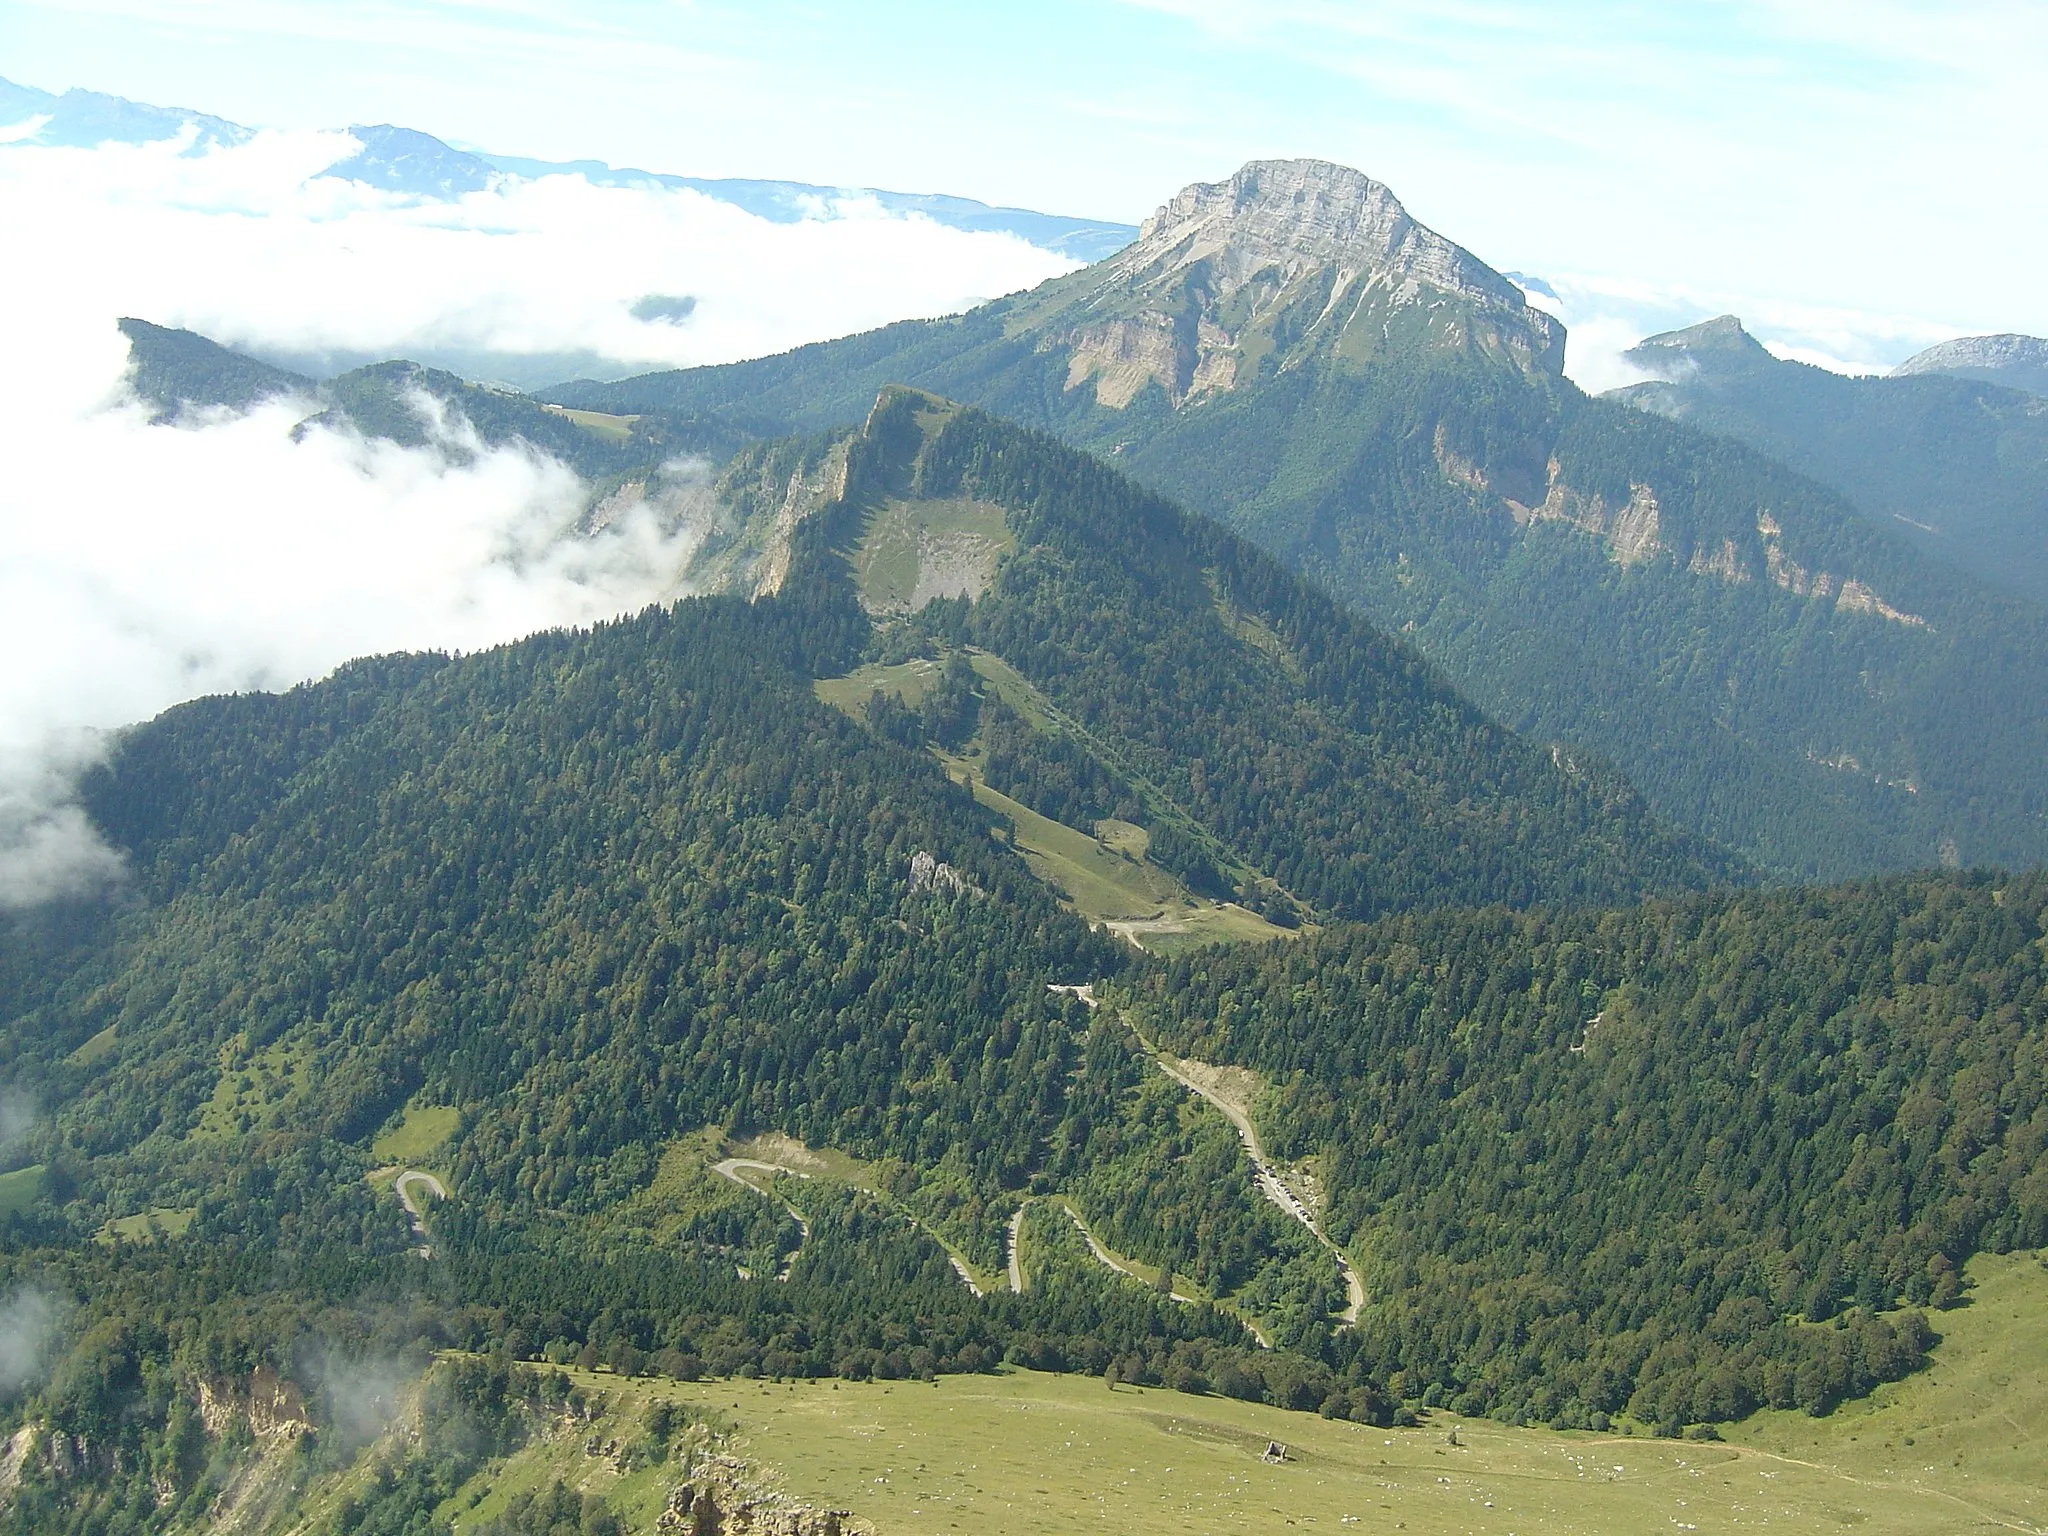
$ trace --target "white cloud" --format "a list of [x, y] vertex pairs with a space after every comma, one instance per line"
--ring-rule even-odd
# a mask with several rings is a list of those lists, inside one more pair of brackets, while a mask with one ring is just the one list
[[1798, 303], [1730, 291], [1650, 283], [1570, 271], [1539, 273], [1558, 295], [1558, 302], [1542, 304], [1568, 325], [1566, 374], [1592, 393], [1638, 381], [1644, 376], [1621, 355], [1647, 335], [1682, 328], [1728, 312], [1737, 315], [1751, 334], [1776, 355], [1848, 374], [1882, 372], [1908, 355], [1957, 334], [1952, 326], [1918, 317]]
[[[290, 684], [362, 654], [405, 648], [474, 647], [635, 608], [670, 591], [687, 546], [645, 516], [627, 516], [590, 540], [570, 538], [588, 491], [563, 465], [513, 447], [472, 455], [401, 447], [322, 429], [293, 436], [306, 406], [280, 401], [239, 418], [155, 426], [123, 386], [127, 355], [113, 320], [127, 313], [253, 346], [403, 353], [424, 346], [541, 352], [584, 348], [670, 365], [745, 357], [1024, 285], [1064, 269], [1063, 262], [1004, 236], [969, 235], [852, 204], [824, 219], [777, 226], [696, 195], [599, 188], [555, 177], [442, 206], [309, 177], [348, 148], [340, 135], [264, 134], [241, 148], [181, 158], [175, 145], [0, 152], [0, 197], [19, 236], [6, 245], [0, 329], [10, 339], [0, 387], [0, 687], [0, 905], [18, 905], [106, 880], [113, 866], [65, 795], [94, 736], [202, 693]], [[649, 291], [697, 297], [688, 324], [635, 321], [626, 306]]]
[[[728, 361], [917, 315], [944, 314], [979, 296], [1029, 286], [1072, 265], [1012, 237], [949, 230], [922, 219], [891, 216], [864, 198], [843, 198], [797, 224], [773, 224], [694, 192], [597, 187], [574, 175], [515, 182], [450, 203], [422, 201], [315, 174], [355, 149], [345, 134], [264, 132], [240, 148], [187, 157], [175, 143], [19, 153], [0, 158], [0, 189], [21, 228], [40, 228], [78, 264], [65, 286], [94, 293], [102, 309], [190, 327], [230, 343], [299, 351], [461, 348], [533, 353], [585, 350], [654, 367]], [[697, 298], [689, 326], [634, 320], [628, 307], [650, 291]]]
[[52, 1334], [63, 1310], [61, 1304], [33, 1287], [23, 1285], [0, 1300], [0, 1398], [9, 1398], [40, 1375]]

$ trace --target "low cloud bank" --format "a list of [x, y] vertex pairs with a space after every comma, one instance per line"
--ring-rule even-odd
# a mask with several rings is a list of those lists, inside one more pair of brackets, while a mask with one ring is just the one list
[[1775, 355], [1847, 374], [1881, 373], [1923, 348], [1961, 333], [1954, 326], [1918, 317], [1809, 305], [1729, 292], [1650, 284], [1594, 274], [1546, 272], [1540, 275], [1552, 294], [1531, 293], [1532, 303], [1563, 320], [1568, 328], [1565, 374], [1591, 394], [1641, 381], [1646, 376], [1622, 355], [1648, 335], [1679, 329], [1725, 313], [1735, 313], [1754, 336]]
[[[0, 640], [11, 662], [0, 674], [0, 910], [93, 891], [119, 878], [119, 859], [96, 839], [71, 790], [111, 730], [203, 693], [289, 686], [359, 655], [401, 649], [481, 647], [553, 626], [589, 622], [671, 595], [689, 543], [645, 509], [617, 518], [592, 539], [571, 537], [588, 489], [561, 464], [516, 447], [482, 451], [455, 421], [427, 448], [405, 448], [316, 427], [294, 437], [305, 403], [276, 402], [242, 417], [154, 427], [126, 390], [127, 348], [113, 321], [129, 313], [270, 353], [594, 353], [661, 366], [747, 357], [912, 314], [935, 314], [1049, 277], [1071, 265], [1009, 237], [966, 233], [848, 205], [821, 220], [776, 225], [693, 193], [595, 187], [557, 176], [429, 204], [314, 175], [348, 147], [344, 135], [263, 133], [241, 146], [181, 157], [177, 143], [82, 150], [0, 149], [0, 194], [15, 232], [0, 319], [10, 347], [0, 370]], [[633, 307], [651, 294], [683, 302]]]
[[0, 1301], [0, 1398], [11, 1397], [41, 1377], [47, 1349], [59, 1317], [59, 1308], [52, 1299], [32, 1287], [20, 1287]]
[[293, 357], [380, 357], [433, 353], [583, 354], [652, 367], [731, 361], [909, 317], [945, 313], [1068, 271], [1074, 264], [1008, 235], [953, 230], [849, 196], [818, 207], [818, 218], [775, 224], [690, 190], [596, 186], [575, 175], [510, 180], [452, 201], [429, 201], [317, 174], [355, 147], [345, 133], [263, 131], [244, 145], [184, 155], [179, 140], [87, 150], [33, 148], [0, 153], [0, 189], [17, 228], [66, 253], [64, 288], [96, 296], [103, 311], [194, 329], [229, 344]]

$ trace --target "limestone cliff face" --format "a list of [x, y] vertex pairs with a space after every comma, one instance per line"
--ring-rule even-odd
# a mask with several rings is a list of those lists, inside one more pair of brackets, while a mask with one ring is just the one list
[[1314, 354], [1356, 364], [1403, 346], [1475, 351], [1532, 372], [1561, 372], [1565, 331], [1556, 320], [1529, 306], [1521, 290], [1466, 251], [1410, 217], [1388, 188], [1357, 171], [1316, 160], [1253, 161], [1225, 182], [1191, 184], [1143, 224], [1139, 240], [1091, 272], [1087, 288], [1060, 295], [1067, 308], [1054, 338], [1069, 349], [1068, 389], [1093, 383], [1099, 403], [1119, 409], [1156, 381], [1177, 405], [1236, 387], [1263, 368], [1287, 368]]
[[1520, 528], [1543, 522], [1563, 522], [1603, 540], [1613, 561], [1625, 567], [1642, 564], [1669, 552], [1663, 537], [1662, 510], [1650, 486], [1632, 483], [1627, 500], [1616, 506], [1597, 493], [1586, 494], [1564, 482], [1558, 460], [1553, 456], [1546, 465], [1541, 486], [1530, 487], [1513, 483], [1515, 477], [1494, 473], [1451, 448], [1446, 430], [1440, 424], [1435, 435], [1434, 452], [1439, 471], [1452, 483], [1499, 499]]

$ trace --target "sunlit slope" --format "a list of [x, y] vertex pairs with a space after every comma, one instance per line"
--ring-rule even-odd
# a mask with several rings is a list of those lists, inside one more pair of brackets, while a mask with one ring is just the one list
[[1951, 1511], [1924, 1529], [2048, 1529], [2048, 1255], [1979, 1255], [1966, 1269], [1972, 1284], [1967, 1305], [1938, 1318], [1942, 1339], [1924, 1372], [1887, 1386], [1821, 1420], [1792, 1412], [1765, 1411], [1736, 1427], [1729, 1438], [1764, 1452], [1825, 1468], [1846, 1485], [1892, 1494], [1904, 1490], [1935, 1495]]
[[[1273, 920], [1365, 916], [1393, 909], [1465, 903], [1606, 902], [1711, 883], [1740, 873], [1737, 863], [1662, 824], [1606, 766], [1516, 738], [1472, 707], [1414, 653], [1216, 523], [1188, 513], [1054, 439], [917, 391], [883, 390], [847, 453], [841, 494], [813, 516], [880, 628], [869, 652], [886, 670], [825, 683], [826, 698], [862, 710], [878, 733], [976, 758], [975, 779], [1092, 837], [1101, 821], [1136, 822], [1148, 832], [1145, 854], [1199, 895], [1237, 900]], [[951, 657], [962, 663], [912, 687], [905, 663]], [[870, 710], [876, 685], [917, 712]]]
[[[2048, 1269], [2032, 1256], [1984, 1257], [1972, 1263], [1973, 1302], [1943, 1317], [1944, 1339], [1928, 1372], [1823, 1420], [1770, 1412], [1736, 1427], [1722, 1443], [1520, 1429], [1439, 1414], [1420, 1429], [1377, 1429], [1233, 1401], [1033, 1372], [896, 1383], [671, 1383], [575, 1373], [586, 1390], [606, 1390], [614, 1403], [597, 1436], [631, 1425], [658, 1395], [692, 1403], [733, 1427], [733, 1444], [797, 1500], [851, 1511], [885, 1533], [963, 1530], [1003, 1536], [1100, 1530], [1144, 1535], [1216, 1530], [1277, 1531], [1291, 1524], [1486, 1536], [1618, 1536], [1649, 1531], [1857, 1530], [1868, 1534], [2038, 1530], [2048, 1507]], [[558, 1478], [613, 1498], [621, 1513], [656, 1508], [645, 1472], [624, 1480], [583, 1452], [579, 1441], [537, 1444], [475, 1485], [514, 1489]], [[456, 1525], [466, 1531], [496, 1511], [489, 1500]], [[1264, 1459], [1273, 1442], [1285, 1446], [1285, 1461]]]

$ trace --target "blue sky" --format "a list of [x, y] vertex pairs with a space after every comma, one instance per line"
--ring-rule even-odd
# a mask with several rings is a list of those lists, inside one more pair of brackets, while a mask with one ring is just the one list
[[2038, 255], [2048, 244], [2048, 201], [2038, 192], [2048, 128], [2036, 94], [2048, 71], [2048, 3], [1983, 0], [1682, 0], [1676, 4], [1171, 0], [696, 4], [681, 0], [10, 0], [0, 15], [0, 74], [50, 89], [82, 85], [263, 124], [301, 128], [388, 119], [503, 152], [602, 159], [691, 174], [755, 175], [957, 193], [1062, 212], [1138, 219], [1186, 181], [1219, 177], [1253, 155], [1312, 154], [1353, 164], [1390, 183], [1417, 214], [1502, 268], [1583, 275], [1678, 316], [1725, 301], [1807, 317], [1813, 333], [1837, 310], [1856, 347], [1913, 351], [1928, 330], [2048, 330]]

